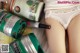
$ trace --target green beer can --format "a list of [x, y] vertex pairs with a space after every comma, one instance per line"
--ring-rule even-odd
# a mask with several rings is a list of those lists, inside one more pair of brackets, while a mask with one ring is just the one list
[[22, 20], [22, 19], [10, 13], [8, 13], [2, 10], [0, 10], [0, 31], [6, 34], [7, 35], [12, 37], [15, 38], [22, 37], [17, 35], [24, 33], [23, 32], [24, 27], [25, 29], [26, 23], [26, 22]]
[[15, 40], [14, 42], [10, 44], [9, 50], [10, 52], [8, 53], [44, 53], [41, 47], [39, 42], [33, 33], [28, 34], [26, 37], [23, 37], [20, 39]]
[[39, 17], [43, 6], [43, 2], [41, 2], [38, 0], [12, 0], [10, 7], [10, 11], [11, 11], [16, 14], [19, 15], [20, 15], [30, 20], [37, 21], [39, 20]]

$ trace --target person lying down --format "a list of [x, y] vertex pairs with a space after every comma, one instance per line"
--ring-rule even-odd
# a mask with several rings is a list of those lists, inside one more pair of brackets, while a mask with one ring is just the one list
[[65, 38], [66, 38], [65, 35], [66, 37], [65, 30], [67, 30], [69, 39], [69, 45], [68, 43], [69, 47], [68, 50], [70, 51], [68, 53], [80, 53], [80, 0], [43, 0], [45, 4], [45, 10], [44, 8], [45, 16], [45, 20], [47, 24], [51, 25], [51, 29], [47, 29], [46, 32], [47, 36], [46, 34], [47, 37], [50, 50], [51, 53], [67, 53], [66, 49], [66, 46], [65, 41], [66, 43]]

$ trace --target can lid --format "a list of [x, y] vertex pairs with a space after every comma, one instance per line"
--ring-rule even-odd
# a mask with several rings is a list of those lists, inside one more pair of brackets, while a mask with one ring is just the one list
[[7, 13], [3, 11], [1, 11], [0, 14], [0, 24], [2, 20], [7, 14]]

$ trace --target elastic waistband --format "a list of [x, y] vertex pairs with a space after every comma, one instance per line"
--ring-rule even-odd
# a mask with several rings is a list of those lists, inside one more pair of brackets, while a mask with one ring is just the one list
[[63, 9], [65, 8], [61, 9], [50, 9], [46, 11], [51, 11], [55, 13], [65, 13], [75, 11], [80, 10], [80, 6], [76, 6], [71, 8], [67, 8]]

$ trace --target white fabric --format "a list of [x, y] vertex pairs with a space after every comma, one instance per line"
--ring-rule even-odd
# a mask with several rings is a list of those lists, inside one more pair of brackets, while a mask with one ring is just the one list
[[[51, 9], [55, 9], [66, 8], [70, 8], [76, 6], [76, 5], [80, 5], [80, 1], [80, 0], [44, 0], [45, 4], [45, 10]], [[61, 2], [67, 1], [67, 3], [61, 4], [63, 3], [58, 3], [58, 1]], [[75, 2], [79, 2], [79, 3], [75, 3]], [[68, 3], [69, 2], [71, 3]]]
[[[46, 3], [45, 10], [45, 16], [46, 18], [50, 18], [50, 17], [55, 19], [59, 21], [64, 27], [66, 30], [69, 24], [72, 19], [73, 18], [80, 13], [80, 4], [75, 5], [73, 4], [65, 4], [67, 5], [63, 4], [57, 4], [56, 2], [56, 4], [53, 2], [58, 0], [45, 0], [45, 5]], [[70, 1], [71, 0], [69, 0], [69, 1]], [[80, 0], [78, 0], [78, 1], [79, 1]], [[66, 7], [65, 8], [65, 6], [66, 6]], [[49, 8], [48, 9], [48, 7], [49, 7]]]

